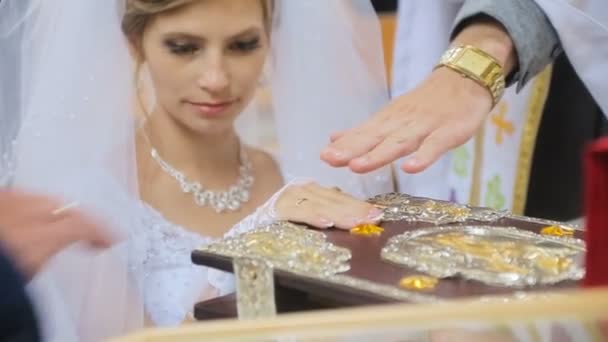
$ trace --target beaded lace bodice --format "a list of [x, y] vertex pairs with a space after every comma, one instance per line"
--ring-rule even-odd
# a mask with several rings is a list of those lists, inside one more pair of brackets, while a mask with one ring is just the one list
[[[130, 253], [130, 268], [141, 289], [146, 312], [154, 324], [160, 326], [174, 326], [183, 322], [204, 294], [213, 293], [216, 297], [233, 292], [235, 288], [233, 276], [228, 273], [205, 267], [194, 265], [191, 260], [191, 252], [201, 246], [211, 243], [214, 239], [191, 232], [180, 226], [170, 222], [152, 207], [142, 203], [141, 225], [142, 229], [134, 232], [130, 237], [133, 241]], [[275, 216], [273, 208], [275, 200], [281, 192], [280, 190], [273, 198], [255, 212], [230, 229], [225, 235], [226, 237], [246, 232], [256, 227], [273, 221]]]

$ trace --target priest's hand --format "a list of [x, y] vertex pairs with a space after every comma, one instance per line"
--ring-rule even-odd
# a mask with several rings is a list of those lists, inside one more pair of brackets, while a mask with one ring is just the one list
[[[491, 93], [484, 87], [448, 68], [443, 67], [435, 70], [417, 87], [410, 92], [398, 97], [368, 120], [359, 126], [344, 132], [334, 134], [331, 138], [331, 142], [321, 154], [321, 159], [335, 167], [348, 167], [353, 171], [359, 173], [369, 172], [391, 163], [401, 157], [410, 156], [401, 166], [402, 171], [413, 173], [422, 171], [451, 149], [464, 143], [473, 136], [491, 110], [493, 101]], [[495, 58], [503, 67], [504, 74], [508, 74], [515, 68], [517, 61], [516, 52], [508, 32], [498, 23], [481, 21], [464, 28], [454, 40], [453, 46], [471, 45], [484, 51]]]
[[98, 248], [103, 248], [111, 245], [111, 240], [99, 224], [75, 208], [63, 210], [60, 209], [66, 205], [59, 201], [46, 197], [13, 190], [1, 190], [0, 195], [0, 243], [5, 251], [27, 278], [31, 278], [51, 257], [64, 248], [76, 242], [82, 241]]
[[348, 166], [353, 172], [366, 173], [375, 170], [405, 156], [411, 155], [401, 167], [403, 171], [410, 173], [420, 172], [429, 166], [447, 151], [464, 143], [475, 134], [492, 107], [492, 98], [489, 92], [480, 85], [447, 68], [441, 68], [434, 71], [425, 81], [412, 91], [394, 99], [391, 103], [362, 125], [348, 131], [331, 136], [331, 143], [322, 153], [321, 158], [334, 167]]
[[319, 228], [328, 228], [332, 227], [344, 229], [350, 229], [358, 225], [366, 223], [377, 223], [382, 217], [383, 211], [366, 202], [362, 201], [342, 192], [336, 188], [331, 189], [320, 186], [315, 183], [309, 183], [290, 185], [282, 191], [274, 206], [276, 213], [277, 219], [303, 223]]

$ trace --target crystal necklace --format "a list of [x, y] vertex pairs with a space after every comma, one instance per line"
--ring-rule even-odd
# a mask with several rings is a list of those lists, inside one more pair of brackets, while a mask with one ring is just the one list
[[238, 211], [242, 205], [248, 202], [250, 198], [250, 190], [254, 183], [254, 177], [252, 174], [252, 164], [248, 158], [244, 147], [240, 143], [239, 157], [240, 161], [239, 172], [239, 176], [235, 185], [231, 186], [227, 191], [213, 191], [206, 189], [198, 182], [191, 182], [187, 180], [183, 172], [178, 170], [162, 159], [158, 152], [155, 148], [151, 148], [150, 154], [154, 160], [158, 163], [162, 170], [175, 179], [184, 193], [191, 193], [194, 198], [194, 202], [199, 206], [210, 206], [218, 213], [222, 213], [226, 211]]

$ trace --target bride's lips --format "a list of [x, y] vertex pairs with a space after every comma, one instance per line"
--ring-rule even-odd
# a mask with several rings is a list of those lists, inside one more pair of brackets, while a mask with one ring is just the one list
[[211, 118], [220, 116], [236, 102], [235, 100], [230, 101], [216, 102], [187, 102], [193, 106], [198, 113], [202, 116], [207, 118]]

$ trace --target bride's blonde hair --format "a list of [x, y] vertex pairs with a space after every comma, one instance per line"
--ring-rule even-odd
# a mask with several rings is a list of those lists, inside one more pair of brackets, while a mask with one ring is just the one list
[[[149, 22], [156, 16], [200, 0], [126, 0], [126, 10], [122, 20], [122, 30], [125, 35], [132, 42], [140, 40]], [[274, 0], [260, 0], [262, 5], [265, 25], [267, 32], [270, 32], [272, 25], [272, 20], [274, 9]]]

